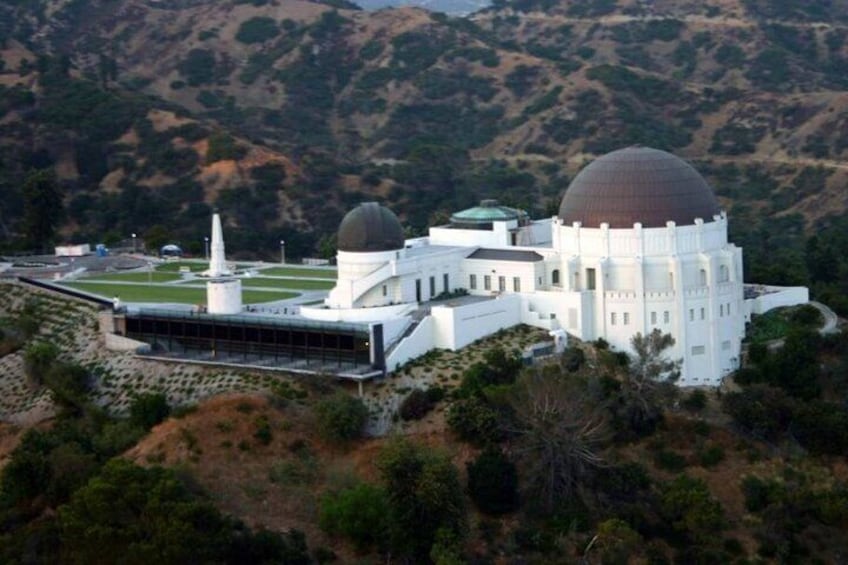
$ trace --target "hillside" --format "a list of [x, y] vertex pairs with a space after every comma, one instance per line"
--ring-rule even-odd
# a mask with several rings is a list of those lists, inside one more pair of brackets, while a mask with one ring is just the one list
[[[548, 336], [522, 325], [456, 352], [434, 351], [387, 378], [367, 384], [363, 401], [353, 397], [354, 389], [322, 378], [201, 368], [139, 360], [129, 354], [106, 354], [97, 344], [97, 312], [88, 304], [7, 284], [0, 295], [0, 559], [5, 562], [132, 562], [159, 554], [161, 563], [210, 562], [346, 563], [359, 561], [528, 563], [691, 562], [730, 563], [837, 562], [848, 549], [848, 465], [848, 414], [843, 403], [848, 386], [848, 340], [844, 332], [820, 337], [814, 330], [822, 321], [815, 309], [789, 309], [760, 327], [765, 330], [782, 320], [783, 346], [769, 349], [766, 333], [749, 345], [750, 362], [720, 389], [679, 391], [652, 381], [635, 388], [632, 360], [604, 345], [572, 342], [565, 354], [525, 368], [514, 353]], [[23, 420], [12, 406], [28, 402], [42, 406]], [[38, 355], [52, 344], [57, 356], [42, 367]]]
[[[377, 197], [404, 217], [412, 234], [483, 197], [496, 197], [540, 215], [552, 214], [570, 178], [587, 159], [627, 144], [643, 144], [666, 149], [696, 162], [714, 185], [744, 242], [776, 221], [794, 237], [790, 247], [803, 248], [804, 235], [843, 216], [848, 206], [846, 157], [848, 153], [848, 44], [845, 40], [848, 12], [845, 2], [670, 1], [647, 4], [633, 1], [557, 2], [549, 0], [501, 3], [463, 20], [410, 8], [367, 12], [296, 0], [241, 2], [52, 1], [2, 4], [5, 42], [0, 131], [5, 148], [6, 210], [21, 210], [13, 179], [31, 166], [53, 165], [66, 185], [64, 235], [145, 232], [200, 244], [210, 206], [224, 210], [235, 234], [232, 249], [271, 251], [282, 234], [293, 256], [332, 251], [332, 235], [343, 213], [358, 201]], [[50, 109], [52, 72], [58, 100], [92, 100], [92, 88], [114, 100], [94, 107]], [[6, 238], [18, 232], [14, 212], [0, 219]], [[103, 124], [88, 124], [82, 117], [115, 107]], [[54, 58], [53, 68], [34, 62], [44, 53]]]

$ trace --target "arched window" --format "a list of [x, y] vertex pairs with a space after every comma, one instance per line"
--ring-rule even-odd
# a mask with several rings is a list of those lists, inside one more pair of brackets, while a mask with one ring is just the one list
[[557, 268], [552, 271], [552, 284], [555, 285], [559, 285], [560, 283], [560, 272]]
[[727, 266], [725, 265], [720, 265], [719, 270], [719, 281], [722, 282], [728, 282], [729, 280], [729, 270]]
[[707, 282], [707, 277], [706, 270], [704, 269], [700, 269], [700, 285], [702, 286], [706, 286]]

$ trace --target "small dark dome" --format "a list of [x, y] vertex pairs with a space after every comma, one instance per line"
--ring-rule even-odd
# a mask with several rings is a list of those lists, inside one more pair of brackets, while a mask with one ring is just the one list
[[595, 227], [607, 222], [611, 228], [632, 228], [634, 223], [640, 223], [645, 227], [662, 227], [670, 220], [679, 225], [690, 225], [698, 218], [708, 221], [721, 212], [717, 200], [712, 190], [703, 178], [690, 164], [667, 152], [645, 147], [629, 147], [606, 154], [583, 168], [570, 184], [560, 204], [559, 217], [566, 225], [580, 221], [585, 227]]
[[403, 229], [395, 213], [375, 202], [369, 202], [361, 204], [346, 214], [341, 223], [338, 232], [338, 247], [339, 251], [356, 252], [372, 252], [402, 249], [405, 242]]

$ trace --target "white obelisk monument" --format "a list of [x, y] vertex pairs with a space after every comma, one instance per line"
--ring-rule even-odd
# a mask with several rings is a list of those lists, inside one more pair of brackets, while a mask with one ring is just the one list
[[232, 271], [226, 266], [225, 251], [221, 221], [219, 213], [214, 213], [212, 220], [211, 254], [209, 268], [205, 273], [210, 279], [207, 283], [207, 309], [210, 314], [236, 314], [242, 312], [242, 297], [241, 280], [232, 277]]

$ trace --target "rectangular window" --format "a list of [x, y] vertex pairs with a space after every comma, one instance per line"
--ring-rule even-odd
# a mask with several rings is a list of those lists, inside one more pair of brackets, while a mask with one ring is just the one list
[[477, 278], [475, 274], [471, 274], [470, 276], [469, 274], [469, 285], [470, 289], [475, 290], [477, 287]]
[[491, 276], [489, 275], [484, 275], [484, 290], [491, 290]]
[[629, 325], [630, 317], [628, 312], [625, 312], [623, 315], [623, 324], [625, 325]]
[[447, 273], [443, 274], [443, 291], [446, 293], [450, 292], [449, 291], [449, 276]]
[[731, 314], [731, 305], [729, 302], [726, 306], [726, 311], [728, 316], [732, 315]]
[[695, 313], [694, 309], [690, 309], [689, 312], [689, 317], [690, 321], [694, 321], [695, 317]]
[[513, 288], [514, 292], [519, 292], [521, 291], [520, 278], [521, 277], [513, 277]]
[[731, 343], [728, 339], [728, 341], [723, 341], [721, 347], [723, 351], [729, 351], [731, 348]]
[[384, 297], [387, 296], [387, 287], [386, 285], [382, 285], [382, 294]]
[[612, 312], [610, 315], [610, 321], [611, 325], [616, 325], [617, 321], [617, 316], [615, 312]]
[[706, 308], [702, 307], [700, 309], [700, 319], [703, 320], [705, 319], [705, 309]]
[[663, 317], [665, 325], [666, 323], [667, 325], [670, 321], [670, 315], [669, 311], [664, 311]]
[[652, 311], [650, 315], [651, 324], [654, 325], [658, 324], [657, 323], [657, 313], [653, 311]]
[[429, 277], [429, 283], [430, 297], [432, 297], [436, 295], [436, 285], [435, 278], [436, 277], [433, 276]]
[[722, 304], [720, 304], [720, 317], [723, 317], [724, 315], [724, 305]]
[[692, 346], [691, 351], [692, 356], [699, 355], [703, 355], [705, 352], [705, 346], [701, 345], [699, 346]]
[[594, 268], [588, 268], [586, 270], [587, 286], [587, 290], [596, 290], [596, 272]]
[[498, 279], [498, 289], [501, 293], [506, 291], [506, 280], [505, 276], [499, 276]]

